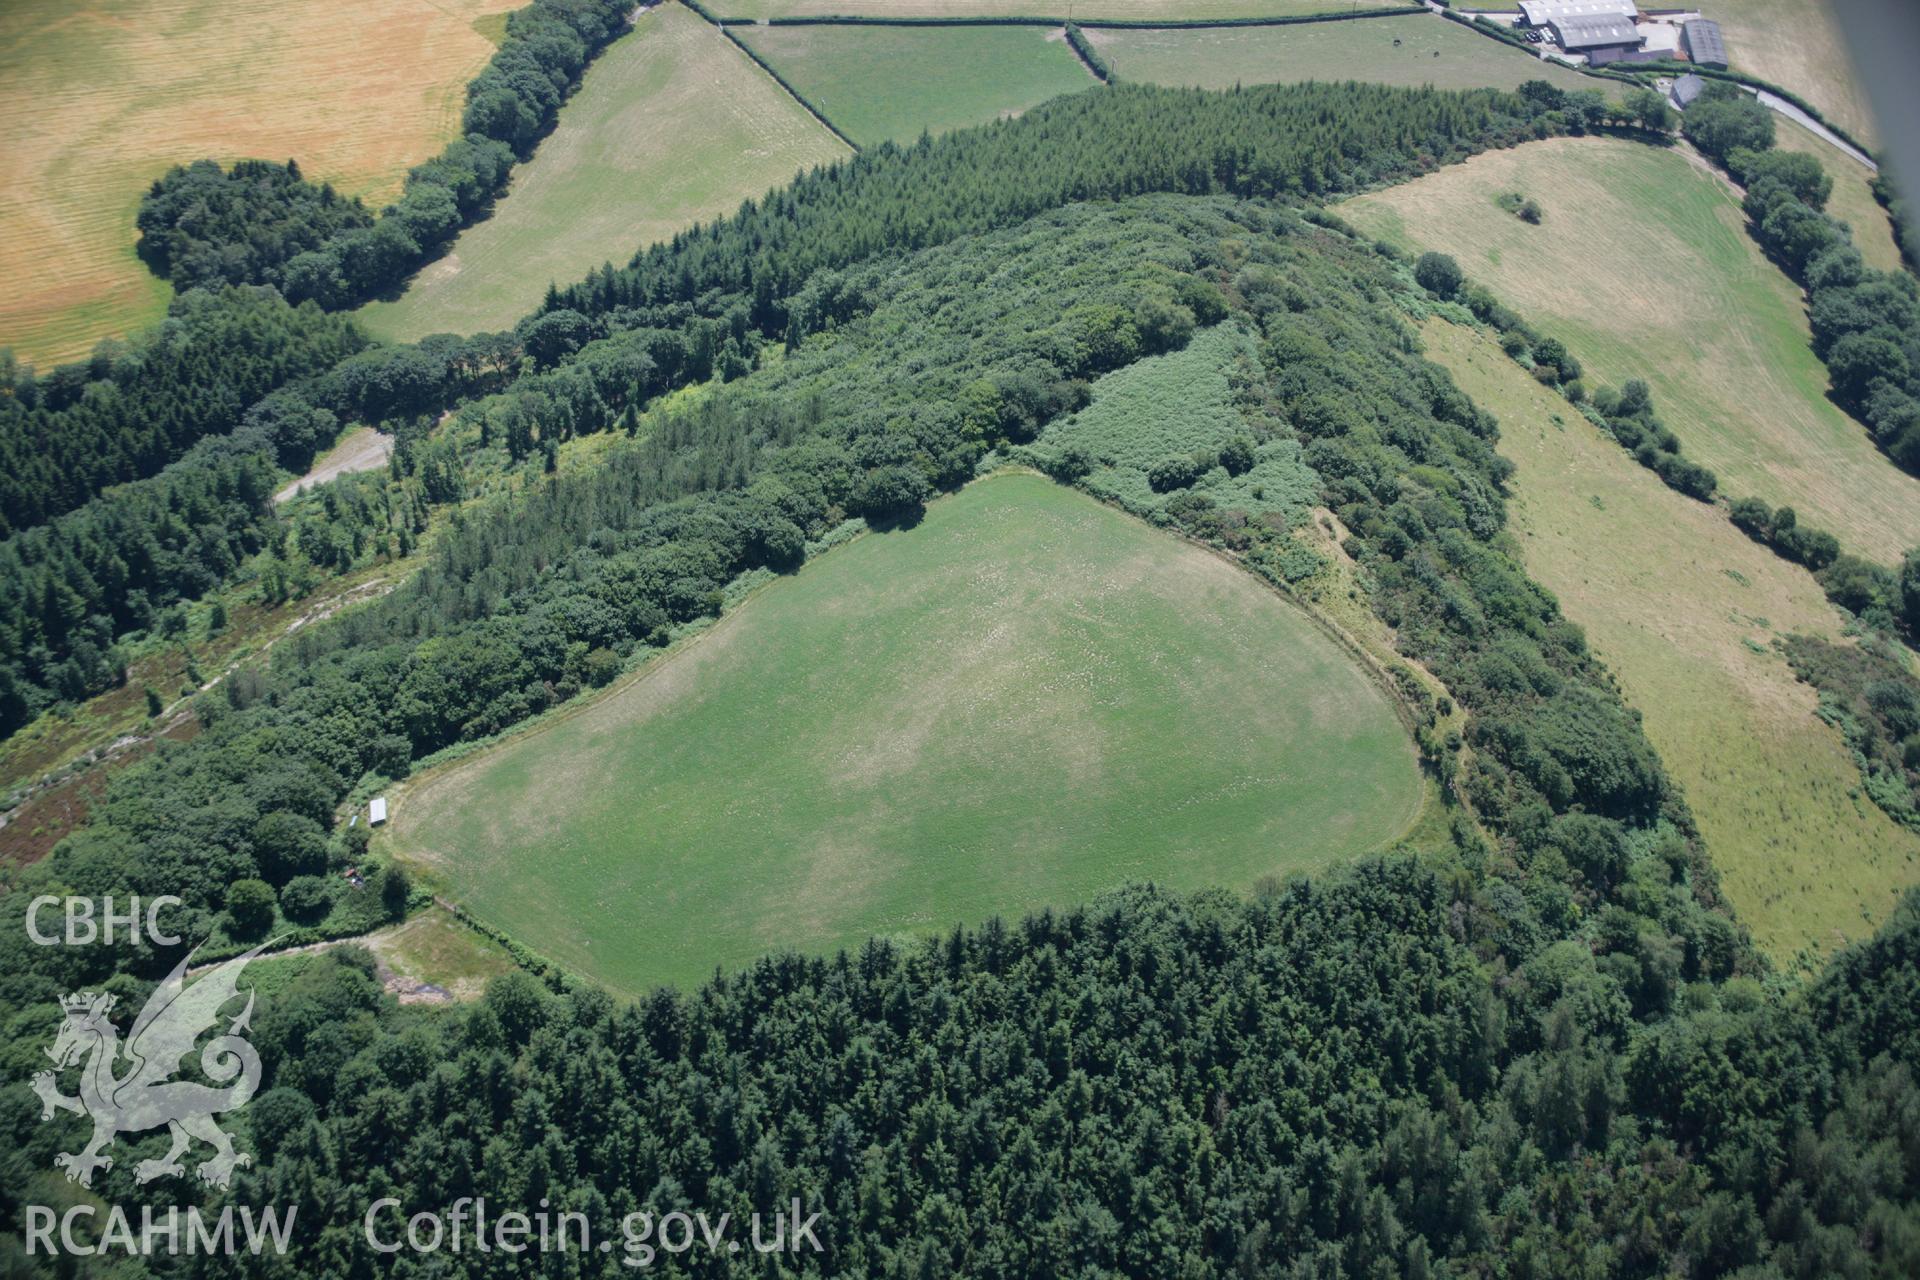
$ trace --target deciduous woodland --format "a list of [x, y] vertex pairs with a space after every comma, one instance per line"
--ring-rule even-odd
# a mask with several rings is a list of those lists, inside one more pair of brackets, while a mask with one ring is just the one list
[[[721, 611], [740, 582], [790, 571], [863, 521], [876, 539], [983, 473], [1019, 463], [1111, 499], [1285, 587], [1328, 569], [1307, 538], [1322, 508], [1376, 629], [1398, 647], [1386, 669], [1442, 811], [1417, 840], [1323, 875], [1181, 896], [1140, 882], [1030, 918], [945, 922], [938, 936], [760, 958], [699, 985], [620, 1002], [513, 938], [523, 965], [471, 1006], [418, 1010], [385, 999], [358, 949], [304, 957], [254, 1015], [263, 1091], [238, 1120], [255, 1161], [205, 1203], [299, 1205], [294, 1251], [245, 1263], [259, 1276], [494, 1274], [498, 1256], [368, 1257], [353, 1208], [390, 1195], [412, 1213], [473, 1195], [574, 1209], [606, 1224], [633, 1210], [749, 1213], [798, 1198], [821, 1218], [822, 1253], [782, 1259], [780, 1275], [1898, 1276], [1920, 1271], [1920, 898], [1808, 983], [1782, 977], [1733, 918], [1685, 801], [1581, 632], [1522, 570], [1509, 534], [1499, 424], [1421, 354], [1406, 316], [1441, 307], [1446, 279], [1350, 232], [1308, 200], [1579, 126], [1543, 95], [1306, 85], [1217, 94], [1116, 86], [944, 139], [875, 148], [553, 295], [513, 332], [360, 351], [253, 400], [233, 431], [6, 544], [0, 630], [16, 726], [71, 665], [77, 694], [113, 672], [81, 663], [139, 620], [111, 615], [131, 530], [152, 541], [149, 605], [164, 608], [240, 571], [286, 576], [417, 556], [416, 571], [387, 596], [302, 631], [195, 702], [201, 732], [117, 774], [87, 824], [0, 895], [0, 1058], [25, 1080], [69, 990], [106, 988], [137, 1004], [168, 959], [28, 944], [21, 917], [36, 893], [179, 895], [181, 929], [228, 953], [276, 931], [354, 932], [416, 897], [407, 872], [341, 818], [342, 804], [606, 682]], [[1214, 341], [1227, 350], [1224, 441], [1211, 417], [1139, 451], [1140, 424], [1092, 414], [1097, 379]], [[281, 518], [257, 482], [347, 418], [397, 428], [393, 465]], [[50, 1190], [52, 1154], [74, 1140], [22, 1086], [0, 1091], [8, 1221]], [[166, 1140], [131, 1141], [93, 1190], [133, 1202], [132, 1167]], [[350, 864], [373, 879], [332, 903], [314, 881]], [[547, 1256], [553, 1273], [620, 1273], [618, 1258]], [[155, 1259], [156, 1273], [232, 1274], [228, 1260]], [[690, 1253], [680, 1274], [733, 1274], [738, 1264]], [[1611, 404], [1661, 446], [1643, 404]]]

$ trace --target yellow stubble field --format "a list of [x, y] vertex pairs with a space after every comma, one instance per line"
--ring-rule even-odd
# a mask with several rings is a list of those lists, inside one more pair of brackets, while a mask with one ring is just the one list
[[135, 256], [135, 214], [142, 194], [170, 165], [199, 158], [297, 160], [307, 175], [378, 204], [396, 195], [407, 168], [435, 154], [457, 131], [466, 83], [487, 62], [504, 27], [502, 15], [523, 0], [54, 0], [11, 0], [0, 8], [0, 119], [7, 121], [8, 141], [0, 151], [0, 275], [10, 286], [0, 297], [0, 345], [41, 368], [85, 355], [100, 338], [126, 334], [163, 314], [170, 292]]

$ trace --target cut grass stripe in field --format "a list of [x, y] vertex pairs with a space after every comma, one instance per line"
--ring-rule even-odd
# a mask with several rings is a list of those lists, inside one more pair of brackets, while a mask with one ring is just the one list
[[1098, 83], [1065, 42], [1063, 29], [1027, 26], [910, 27], [867, 25], [736, 27], [732, 32], [764, 59], [836, 127], [863, 146], [890, 139], [909, 143], [924, 131], [939, 132], [1017, 114], [1058, 95], [1089, 89]]
[[700, 221], [733, 212], [743, 201], [789, 181], [799, 171], [849, 155], [847, 148], [716, 29], [679, 4], [663, 4], [641, 15], [634, 30], [603, 51], [531, 160], [519, 168], [490, 218], [465, 230], [446, 257], [424, 268], [397, 301], [370, 304], [358, 313], [371, 332], [391, 340], [410, 341], [434, 332], [468, 333], [508, 328], [538, 305], [549, 283], [571, 283], [609, 260], [623, 263], [636, 251]]
[[494, 51], [475, 21], [522, 0], [459, 0], [399, 5], [376, 0], [11, 0], [0, 7], [0, 116], [9, 131], [0, 162], [0, 342], [41, 367], [84, 356], [99, 338], [125, 335], [163, 315], [171, 291], [135, 257], [135, 212], [145, 189], [171, 165], [201, 158], [298, 160], [308, 176], [377, 203], [395, 195], [407, 168], [436, 153], [457, 132], [466, 84]]
[[[1562, 339], [1587, 369], [1589, 387], [1642, 377], [1653, 390], [1657, 410], [1693, 457], [1718, 473], [1723, 493], [1794, 506], [1803, 518], [1836, 534], [1849, 549], [1891, 564], [1920, 540], [1920, 480], [1897, 469], [1874, 445], [1866, 428], [1827, 400], [1827, 371], [1811, 349], [1802, 293], [1764, 256], [1746, 232], [1738, 198], [1726, 182], [1682, 152], [1617, 140], [1553, 139], [1486, 154], [1403, 185], [1345, 202], [1339, 210], [1353, 225], [1411, 249], [1450, 252], [1466, 272], [1543, 331]], [[1501, 192], [1522, 192], [1544, 208], [1544, 220], [1535, 227], [1503, 211], [1493, 201]]]
[[1447, 89], [1486, 87], [1511, 89], [1528, 80], [1541, 79], [1570, 90], [1598, 89], [1609, 93], [1618, 87], [1532, 56], [1427, 13], [1411, 13], [1403, 17], [1250, 28], [1170, 29], [1088, 28], [1087, 35], [1122, 80], [1228, 90], [1239, 84], [1352, 80]]
[[560, 962], [631, 993], [658, 982], [688, 983], [781, 946], [817, 952], [1080, 900], [1132, 877], [1180, 888], [1239, 886], [1383, 847], [1409, 829], [1424, 791], [1412, 748], [1386, 695], [1314, 622], [1237, 567], [1040, 477], [1008, 474], [932, 504], [918, 528], [862, 538], [766, 588], [706, 634], [589, 709], [412, 784], [394, 808], [393, 840], [479, 916]]
[[1798, 681], [1771, 641], [1792, 632], [1838, 638], [1840, 619], [1809, 575], [1738, 533], [1719, 510], [1675, 494], [1556, 395], [1539, 386], [1488, 338], [1436, 319], [1423, 329], [1427, 357], [1446, 367], [1469, 397], [1500, 419], [1500, 452], [1515, 463], [1511, 520], [1529, 575], [1553, 592], [1611, 670], [1694, 812], [1738, 917], [1777, 960], [1866, 937], [1920, 874], [1920, 837], [1899, 827], [1858, 792], [1858, 770], [1837, 734], [1814, 716], [1815, 691]]

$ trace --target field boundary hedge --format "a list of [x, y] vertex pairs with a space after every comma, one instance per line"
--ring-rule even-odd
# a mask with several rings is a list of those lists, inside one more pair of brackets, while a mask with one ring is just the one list
[[442, 895], [434, 894], [433, 903], [466, 928], [502, 947], [516, 966], [543, 982], [557, 994], [589, 986], [573, 971], [520, 942], [507, 932], [480, 919], [464, 906]]
[[1102, 19], [1075, 20], [1080, 27], [1108, 29], [1198, 29], [1283, 26], [1345, 21], [1357, 19], [1399, 17], [1421, 14], [1424, 8], [1411, 5], [1396, 5], [1375, 8], [1301, 15], [1277, 15], [1265, 17], [1171, 20], [1127, 19]]
[[[1875, 151], [1841, 126], [1826, 118], [1818, 108], [1790, 89], [1745, 71], [1706, 67], [1687, 61], [1664, 59], [1656, 61], [1633, 63], [1631, 71], [1603, 70], [1566, 63], [1558, 64], [1589, 77], [1649, 87], [1655, 77], [1695, 74], [1705, 79], [1722, 80], [1771, 93], [1799, 109], [1848, 144], [1879, 163]], [[1493, 39], [1531, 54], [1533, 50], [1528, 43], [1510, 34], [1510, 29], [1479, 16], [1469, 17], [1449, 8], [1440, 10], [1441, 16]]]
[[729, 27], [722, 23], [714, 23], [717, 30], [796, 101], [814, 118], [837, 138], [857, 154], [862, 147], [840, 128], [765, 58], [739, 38]]
[[[1718, 509], [1738, 531], [1785, 561], [1805, 569], [1832, 604], [1874, 626], [1866, 614], [1877, 605], [1854, 598], [1863, 574], [1887, 613], [1887, 625], [1913, 630], [1915, 623], [1899, 616], [1897, 572], [1845, 549], [1831, 533], [1793, 518], [1778, 530], [1771, 527], [1771, 508], [1751, 496], [1735, 498], [1720, 490], [1716, 473], [1685, 455], [1681, 438], [1657, 419], [1651, 397], [1643, 397], [1637, 406], [1588, 395], [1575, 358], [1573, 375], [1542, 384], [1563, 394], [1577, 411], [1674, 492]], [[1502, 303], [1486, 287], [1467, 280], [1451, 301], [1460, 300], [1474, 325], [1504, 347], [1503, 336], [1514, 333], [1526, 341], [1526, 359], [1511, 349], [1505, 353], [1531, 375], [1536, 373], [1535, 352], [1547, 340], [1529, 322]]]
[[1874, 150], [1839, 125], [1826, 118], [1817, 107], [1783, 86], [1746, 72], [1705, 67], [1690, 62], [1664, 61], [1637, 64], [1636, 83], [1646, 83], [1638, 77], [1646, 77], [1694, 74], [1706, 79], [1724, 81], [1771, 93], [1799, 109], [1843, 141], [1879, 164], [1879, 159]]
[[1067, 19], [1042, 15], [957, 15], [950, 17], [931, 17], [846, 14], [842, 15], [781, 15], [761, 21], [724, 18], [722, 23], [734, 25], [797, 26], [849, 25], [853, 26], [925, 27], [978, 26], [1063, 26]]
[[715, 15], [701, 0], [683, 0], [689, 7], [712, 24], [724, 28], [736, 26], [878, 26], [903, 27], [1010, 26], [1078, 27], [1112, 29], [1194, 29], [1277, 26], [1413, 15], [1424, 11], [1420, 5], [1400, 4], [1366, 9], [1307, 14], [1201, 19], [1105, 19], [1036, 14], [1019, 15], [898, 16], [851, 14], [782, 15], [762, 20]]
[[[557, 125], [562, 110], [582, 85], [589, 70], [607, 48], [636, 29], [635, 18], [661, 2], [649, 0], [630, 10], [614, 0], [535, 0], [507, 14], [506, 35], [489, 60], [465, 86], [458, 131], [438, 152], [408, 170], [400, 196], [368, 224], [336, 230], [313, 247], [274, 258], [233, 283], [271, 284], [293, 303], [310, 300], [329, 311], [347, 310], [404, 285], [415, 273], [448, 254], [462, 231], [492, 216], [494, 204], [519, 169]], [[191, 170], [178, 166], [141, 201], [139, 221], [143, 244], [156, 229], [172, 232], [178, 210], [149, 225], [149, 217], [165, 207], [163, 185], [190, 178]], [[164, 277], [182, 286], [175, 260]], [[257, 241], [261, 225], [246, 229]], [[221, 248], [218, 237], [206, 247]]]
[[1066, 42], [1087, 69], [1102, 83], [1111, 83], [1115, 77], [1112, 67], [1085, 37], [1079, 25], [1070, 21], [1064, 28]]
[[[1514, 48], [1546, 64], [1548, 60], [1540, 58], [1529, 43], [1511, 33], [1511, 29], [1485, 20], [1481, 16], [1468, 17], [1450, 8], [1444, 8], [1438, 11], [1443, 19], [1454, 22], [1485, 37]], [[1597, 70], [1587, 66], [1553, 60], [1553, 64], [1590, 78], [1608, 80], [1643, 87], [1643, 82], [1633, 76], [1622, 73]]]
[[[1039, 15], [959, 15], [948, 17], [844, 14], [782, 15], [761, 20], [718, 15], [702, 0], [682, 0], [690, 9], [723, 32], [840, 139], [857, 150], [859, 146], [764, 59], [731, 34], [734, 26], [835, 26], [930, 27], [1015, 26], [1063, 28], [1069, 46], [1101, 83], [1113, 84], [1120, 78], [1082, 33], [1086, 30], [1192, 30], [1271, 27], [1408, 16], [1427, 12], [1424, 5], [1406, 4], [1326, 13], [1201, 19], [1084, 19]], [[1650, 75], [1682, 74], [1690, 70], [1709, 77], [1730, 80], [1778, 94], [1870, 157], [1873, 153], [1849, 134], [1824, 119], [1813, 106], [1783, 87], [1740, 72], [1720, 72], [1683, 63], [1636, 64], [1636, 72], [1605, 70], [1555, 60], [1555, 64], [1585, 77], [1644, 88], [1651, 85]], [[1545, 63], [1531, 45], [1501, 25], [1442, 6], [1437, 15]]]

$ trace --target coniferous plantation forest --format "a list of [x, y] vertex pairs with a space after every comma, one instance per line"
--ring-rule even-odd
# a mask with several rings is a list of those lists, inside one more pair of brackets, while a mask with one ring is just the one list
[[[1771, 114], [1737, 89], [1710, 89], [1680, 121], [1647, 71], [1582, 88], [1572, 67], [1508, 90], [1301, 82], [1200, 90], [1127, 83], [1078, 24], [1011, 23], [1086, 88], [988, 111], [998, 80], [943, 71], [910, 110], [976, 122], [893, 142], [886, 92], [866, 86], [855, 137], [832, 118], [847, 76], [784, 79], [779, 21], [745, 36], [700, 4], [674, 36], [724, 74], [767, 78], [849, 151], [657, 244], [619, 243], [508, 329], [379, 341], [355, 310], [431, 271], [487, 270], [466, 238], [570, 124], [566, 106], [599, 53], [653, 29], [599, 0], [539, 0], [501, 21], [444, 151], [416, 162], [391, 205], [344, 195], [299, 158], [185, 154], [150, 186], [127, 236], [176, 293], [165, 318], [59, 367], [0, 372], [0, 1275], [28, 1277], [1589, 1277], [1889, 1280], [1920, 1275], [1920, 872], [1904, 840], [1920, 835], [1920, 548], [1896, 560], [1725, 479], [1689, 451], [1695, 423], [1483, 284], [1516, 268], [1362, 235], [1332, 205], [1540, 148], [1683, 150], [1690, 178], [1742, 187], [1741, 225], [1807, 312], [1765, 317], [1767, 341], [1798, 341], [1891, 492], [1910, 480], [1920, 290], [1908, 270], [1870, 268], [1827, 203], [1840, 153], [1775, 150]], [[1505, 445], [1515, 430], [1598, 433], [1606, 457], [1767, 564], [1799, 627], [1734, 609], [1749, 639], [1722, 661], [1843, 764], [1829, 802], [1887, 835], [1840, 870], [1888, 886], [1876, 910], [1807, 912], [1756, 940], [1740, 908], [1760, 862], [1787, 892], [1808, 873], [1754, 832], [1698, 821], [1636, 660], [1620, 664], [1530, 572], [1547, 449]], [[1692, 521], [1593, 520], [1592, 564], [1753, 584]], [[1435, 327], [1471, 335], [1547, 420], [1502, 423], [1427, 348]], [[1486, 190], [1480, 218], [1551, 226], [1555, 192]], [[1676, 654], [1700, 662], [1706, 613], [1661, 619]]]

